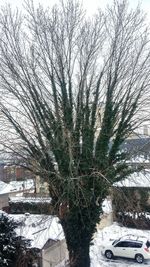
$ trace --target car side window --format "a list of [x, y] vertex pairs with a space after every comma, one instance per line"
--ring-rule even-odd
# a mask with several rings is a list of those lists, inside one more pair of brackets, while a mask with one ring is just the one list
[[138, 242], [131, 242], [129, 240], [128, 244], [128, 247], [133, 248], [141, 248], [142, 247], [142, 243]]
[[137, 242], [131, 241], [133, 242], [129, 241], [121, 241], [119, 242], [113, 246], [116, 247], [121, 247], [136, 248], [141, 248], [142, 246], [142, 242]]
[[122, 241], [118, 242], [115, 246], [116, 247], [128, 247], [128, 242], [124, 241]]
[[134, 243], [134, 248], [141, 248], [142, 247], [142, 243]]

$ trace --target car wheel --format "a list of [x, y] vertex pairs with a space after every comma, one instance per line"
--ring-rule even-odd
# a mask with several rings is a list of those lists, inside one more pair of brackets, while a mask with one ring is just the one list
[[136, 262], [141, 263], [143, 263], [144, 259], [143, 255], [139, 254], [136, 254], [135, 257]]
[[111, 259], [113, 258], [113, 254], [111, 250], [106, 250], [105, 253], [106, 258]]

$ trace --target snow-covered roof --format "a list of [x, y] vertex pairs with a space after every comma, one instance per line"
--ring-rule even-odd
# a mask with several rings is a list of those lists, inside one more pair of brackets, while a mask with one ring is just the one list
[[5, 194], [10, 192], [14, 190], [13, 186], [2, 181], [0, 181], [0, 194]]
[[0, 181], [0, 194], [4, 194], [9, 193], [16, 191], [25, 190], [34, 189], [34, 183], [33, 179], [28, 179], [24, 181], [11, 181], [10, 183], [6, 183], [2, 181]]
[[133, 157], [137, 156], [141, 156], [142, 155], [146, 157], [150, 157], [150, 137], [146, 138], [148, 137], [139, 136], [141, 137], [133, 138], [129, 138], [124, 141], [120, 147], [121, 150], [125, 152], [126, 152]]
[[24, 236], [26, 238], [31, 240], [31, 245], [32, 247], [42, 249], [48, 240], [50, 239], [55, 241], [64, 239], [64, 234], [58, 218], [54, 216], [46, 215], [40, 215], [26, 214], [18, 215], [14, 214], [10, 216], [21, 223], [21, 226], [18, 227], [16, 231], [18, 235]]
[[34, 183], [33, 179], [26, 179], [28, 180], [20, 181], [12, 181], [11, 180], [10, 185], [13, 186], [14, 190], [18, 190], [17, 191], [25, 189], [30, 189], [34, 188]]
[[126, 161], [126, 163], [150, 163], [150, 159], [145, 158], [144, 155], [140, 155], [140, 156], [131, 157], [131, 159]]
[[136, 172], [132, 173], [129, 177], [121, 181], [114, 183], [113, 186], [120, 187], [139, 187], [150, 188], [150, 170], [143, 170], [145, 171]]
[[18, 202], [29, 203], [33, 202], [32, 203], [34, 202], [35, 203], [42, 203], [40, 202], [45, 203], [51, 203], [51, 200], [53, 200], [49, 197], [25, 197], [20, 196], [16, 197], [10, 197], [10, 202], [16, 203]]

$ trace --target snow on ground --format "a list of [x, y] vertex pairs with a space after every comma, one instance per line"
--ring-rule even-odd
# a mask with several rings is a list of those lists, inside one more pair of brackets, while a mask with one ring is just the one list
[[90, 252], [91, 258], [91, 267], [127, 267], [150, 266], [150, 261], [147, 261], [142, 264], [137, 263], [133, 260], [123, 259], [119, 258], [114, 260], [109, 260], [104, 257], [101, 253], [101, 247], [105, 244], [112, 239], [116, 239], [122, 236], [129, 234], [141, 236], [146, 236], [148, 240], [149, 238], [150, 240], [150, 231], [144, 230], [140, 230], [123, 227], [120, 226], [115, 223], [110, 226], [106, 227], [102, 230], [98, 230], [93, 241], [93, 246], [92, 244]]

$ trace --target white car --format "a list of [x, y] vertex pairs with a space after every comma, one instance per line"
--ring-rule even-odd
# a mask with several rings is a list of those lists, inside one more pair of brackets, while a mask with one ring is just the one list
[[108, 259], [112, 259], [114, 257], [119, 257], [135, 259], [137, 263], [143, 263], [144, 260], [150, 260], [150, 242], [146, 237], [134, 236], [132, 235], [128, 235], [115, 240], [106, 246], [103, 246], [102, 249], [102, 254], [105, 255]]

